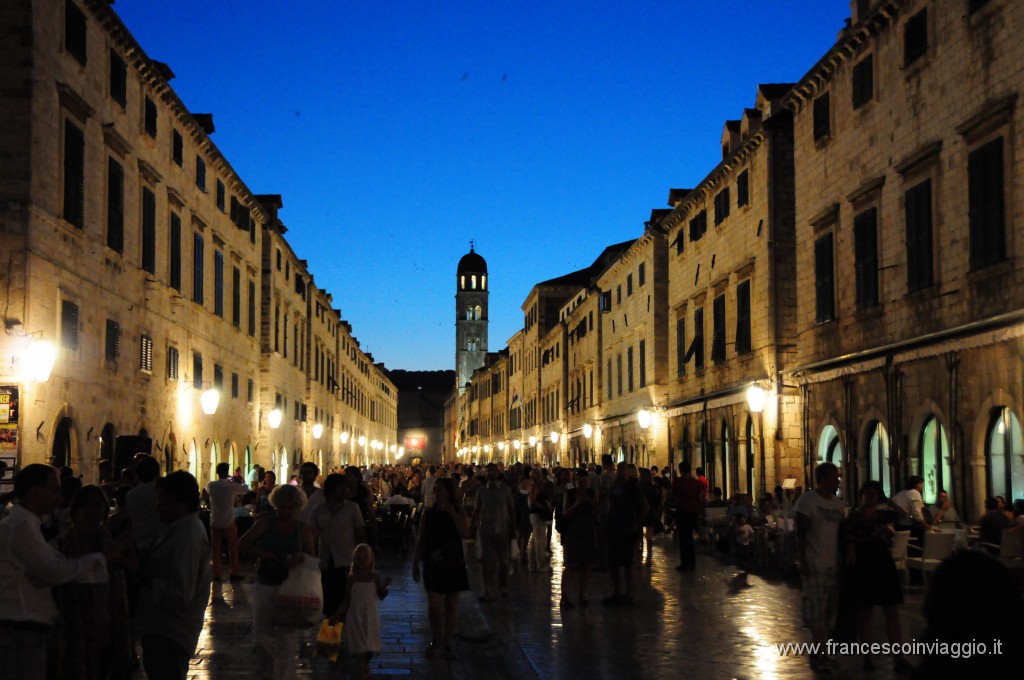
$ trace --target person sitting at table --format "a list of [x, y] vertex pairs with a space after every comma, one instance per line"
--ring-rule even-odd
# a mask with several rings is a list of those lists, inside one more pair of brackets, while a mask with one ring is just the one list
[[936, 503], [928, 508], [928, 512], [930, 517], [930, 524], [939, 525], [953, 525], [958, 526], [963, 522], [950, 501], [948, 492], [944, 490], [939, 490]]
[[1012, 523], [999, 508], [998, 500], [994, 498], [987, 498], [984, 503], [985, 511], [979, 522], [979, 535], [984, 543], [989, 544], [985, 549], [994, 554], [998, 554], [1002, 538], [1002, 532], [1013, 527]]
[[911, 530], [911, 535], [919, 541], [923, 541], [923, 534], [929, 527], [923, 512], [924, 504], [921, 493], [923, 489], [924, 481], [920, 476], [913, 475], [908, 478], [906, 488], [893, 496], [891, 500], [904, 511], [905, 516], [897, 521], [896, 530]]

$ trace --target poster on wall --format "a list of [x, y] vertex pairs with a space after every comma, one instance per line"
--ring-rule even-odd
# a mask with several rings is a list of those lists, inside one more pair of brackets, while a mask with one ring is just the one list
[[18, 387], [14, 386], [0, 386], [0, 493], [5, 493], [13, 490], [13, 479], [17, 462], [18, 440], [18, 420], [19, 416]]
[[405, 439], [405, 449], [408, 451], [418, 451], [422, 452], [425, 448], [426, 441], [426, 437], [422, 436], [407, 436]]

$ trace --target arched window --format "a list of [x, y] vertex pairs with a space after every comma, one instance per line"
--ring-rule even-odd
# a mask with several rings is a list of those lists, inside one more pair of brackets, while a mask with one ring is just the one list
[[924, 487], [922, 493], [923, 499], [926, 504], [934, 504], [937, 498], [937, 494], [940, 489], [947, 490], [951, 501], [954, 497], [950, 461], [950, 453], [947, 436], [944, 428], [934, 415], [930, 415], [925, 422], [920, 439], [919, 455], [921, 475], [924, 480]]
[[465, 275], [460, 275], [460, 286], [461, 290], [466, 288], [466, 279]]
[[838, 432], [834, 426], [830, 424], [825, 426], [820, 434], [817, 449], [819, 462], [829, 462], [841, 467], [842, 465], [842, 446], [840, 441]]
[[474, 314], [473, 316], [474, 320], [478, 320], [482, 319], [482, 306], [478, 305], [474, 309]]
[[1008, 407], [999, 407], [993, 410], [987, 437], [986, 454], [989, 481], [988, 490], [989, 496], [1001, 495], [1009, 499], [1024, 498], [1024, 446], [1020, 422]]
[[733, 449], [731, 439], [731, 433], [727, 421], [721, 420], [720, 432], [719, 455], [718, 466], [720, 470], [718, 480], [722, 487], [724, 493], [731, 494], [737, 481], [735, 478], [737, 470], [733, 458]]
[[481, 289], [486, 290], [487, 286], [487, 278], [486, 274], [481, 276]]
[[289, 472], [290, 468], [288, 452], [286, 448], [282, 447], [280, 451], [278, 474], [278, 483], [283, 484], [287, 484], [290, 479]]
[[866, 455], [868, 463], [867, 467], [868, 479], [880, 482], [887, 497], [892, 493], [891, 486], [889, 447], [888, 437], [883, 425], [878, 420], [870, 422], [868, 430], [867, 447]]
[[467, 342], [467, 350], [473, 352], [477, 351], [477, 347], [479, 340], [475, 338], [469, 338]]
[[106, 423], [101, 430], [101, 435], [100, 458], [114, 462], [116, 437], [116, 432], [113, 423]]
[[471, 289], [476, 289], [477, 287], [477, 278], [475, 274], [471, 276]]
[[51, 465], [58, 468], [71, 465], [72, 451], [71, 434], [72, 418], [65, 416], [59, 422], [54, 437], [51, 453]]

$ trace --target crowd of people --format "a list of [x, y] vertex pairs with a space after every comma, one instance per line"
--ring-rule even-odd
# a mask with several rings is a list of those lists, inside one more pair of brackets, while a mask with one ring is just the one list
[[[904, 490], [887, 499], [878, 481], [864, 482], [854, 508], [838, 497], [839, 470], [826, 462], [815, 467], [815, 489], [777, 488], [761, 497], [711, 488], [702, 470], [682, 461], [676, 470], [639, 467], [604, 456], [599, 465], [552, 469], [524, 464], [351, 467], [321, 472], [313, 462], [302, 463], [287, 482], [279, 484], [275, 472], [255, 466], [247, 475], [223, 462], [204, 489], [184, 470], [162, 476], [157, 460], [142, 453], [115, 479], [110, 464], [102, 462], [98, 483], [86, 485], [70, 471], [32, 464], [17, 472], [11, 508], [0, 502], [0, 677], [127, 679], [141, 663], [150, 679], [185, 677], [201, 631], [213, 581], [243, 581], [239, 556], [257, 560], [253, 601], [253, 640], [260, 668], [267, 678], [294, 678], [300, 630], [276, 622], [273, 603], [290, 573], [300, 567], [319, 571], [324, 618], [345, 622], [347, 646], [360, 678], [369, 677], [370, 660], [381, 648], [377, 601], [387, 596], [390, 580], [376, 573], [380, 518], [403, 516], [415, 522], [412, 579], [423, 582], [432, 641], [424, 653], [452, 659], [460, 593], [470, 590], [468, 561], [480, 560], [483, 605], [509, 595], [509, 576], [519, 570], [542, 575], [552, 570], [552, 540], [562, 544], [561, 608], [588, 606], [592, 593], [591, 572], [607, 573], [601, 605], [626, 608], [636, 603], [636, 573], [651, 562], [654, 539], [672, 533], [678, 542], [679, 572], [697, 569], [695, 536], [702, 535], [746, 571], [754, 565], [755, 536], [772, 537], [785, 562], [800, 571], [803, 620], [817, 643], [834, 636], [841, 617], [855, 639], [871, 641], [874, 608], [881, 607], [890, 643], [904, 640], [899, 612], [904, 586], [888, 547], [896, 530], [920, 536], [927, 530], [965, 522], [942, 491], [933, 507], [923, 504], [920, 478], [910, 477]], [[979, 521], [982, 544], [999, 546], [1002, 531], [1024, 532], [1024, 503], [1018, 500], [1015, 512], [993, 497]], [[825, 674], [834, 668], [824, 655], [811, 656], [812, 669]], [[893, 659], [897, 672], [911, 669], [902, 655]], [[788, 558], [782, 548], [787, 536], [794, 542]]]

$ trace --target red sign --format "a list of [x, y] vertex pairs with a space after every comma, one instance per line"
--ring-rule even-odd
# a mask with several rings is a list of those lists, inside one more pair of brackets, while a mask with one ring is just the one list
[[405, 439], [405, 448], [407, 451], [414, 450], [424, 450], [426, 442], [426, 437], [422, 436], [407, 436]]

